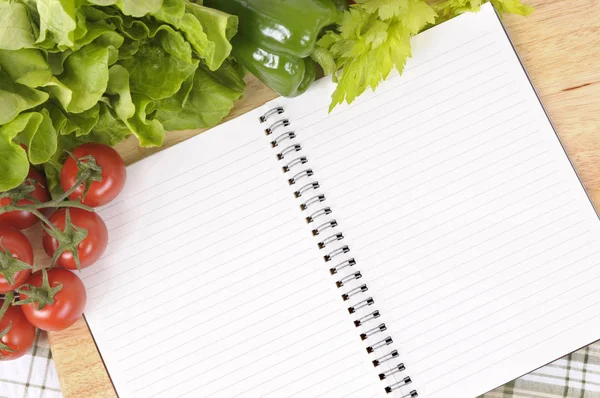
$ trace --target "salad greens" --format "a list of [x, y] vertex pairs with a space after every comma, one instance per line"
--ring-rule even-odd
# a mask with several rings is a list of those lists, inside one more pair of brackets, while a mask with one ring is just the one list
[[142, 146], [157, 146], [162, 144], [166, 130], [199, 128], [213, 126], [226, 116], [244, 89], [243, 72], [229, 57], [231, 50], [230, 39], [237, 33], [238, 17], [185, 0], [0, 0], [0, 101], [3, 111], [0, 115], [0, 192], [16, 187], [26, 178], [30, 163], [44, 166], [51, 190], [58, 188], [58, 174], [65, 152], [84, 142], [97, 142], [112, 145], [133, 134]]
[[[335, 30], [328, 30], [317, 43], [318, 47], [313, 54], [313, 58], [321, 65], [326, 74], [332, 74], [337, 87], [333, 95], [330, 110], [345, 101], [350, 104], [369, 87], [374, 90], [388, 75], [395, 67], [401, 74], [411, 54], [410, 38], [425, 29], [468, 11], [477, 11], [486, 0], [448, 0], [440, 1], [410, 0], [356, 0], [356, 4], [343, 13]], [[528, 15], [533, 9], [524, 5], [518, 0], [490, 0], [498, 11]]]

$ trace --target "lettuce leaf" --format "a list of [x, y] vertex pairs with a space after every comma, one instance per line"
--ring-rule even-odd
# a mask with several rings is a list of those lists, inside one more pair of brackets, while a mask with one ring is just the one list
[[243, 73], [232, 64], [227, 62], [215, 73], [211, 73], [203, 68], [198, 68], [194, 76], [187, 80], [177, 94], [169, 98], [157, 102], [157, 109], [156, 118], [161, 121], [167, 130], [177, 130], [203, 128], [215, 125], [230, 112], [235, 101], [241, 97], [244, 89]]
[[34, 48], [37, 34], [38, 34], [36, 25], [30, 19], [29, 12], [26, 6], [22, 4], [10, 2], [0, 2], [0, 49], [7, 50], [17, 50], [25, 48]]
[[[6, 161], [0, 162], [0, 190], [6, 190], [18, 185], [26, 178], [29, 168], [29, 161], [33, 164], [41, 164], [47, 162], [56, 151], [57, 141], [56, 132], [47, 111], [43, 110], [39, 112], [30, 112], [22, 113], [13, 120], [0, 128], [0, 152]], [[17, 143], [24, 143], [28, 148], [28, 157], [25, 152]]]
[[[237, 30], [237, 17], [203, 7], [201, 1], [175, 0], [0, 0], [0, 102], [3, 106], [0, 122], [0, 190], [15, 188], [27, 174], [28, 163], [43, 164], [54, 193], [59, 192], [58, 175], [66, 151], [84, 142], [99, 142], [113, 145], [133, 134], [142, 146], [157, 146], [163, 143], [165, 131], [160, 115], [172, 126], [180, 125], [206, 127], [216, 124], [227, 114], [244, 89], [243, 74], [228, 59], [231, 49], [229, 41]], [[27, 153], [19, 146], [21, 142], [28, 145]]]
[[61, 89], [55, 88], [60, 86], [54, 86], [52, 90], [62, 105], [68, 112], [77, 113], [83, 112], [93, 107], [100, 99], [106, 90], [108, 81], [108, 74], [109, 48], [98, 44], [93, 43], [88, 45], [68, 56], [64, 63], [64, 72], [56, 78], [65, 86]]
[[[229, 55], [232, 49], [230, 42], [231, 38], [237, 33], [238, 23], [238, 17], [217, 10], [191, 3], [187, 3], [185, 7], [186, 12], [185, 17], [187, 17], [181, 28], [185, 35], [193, 36], [193, 30], [198, 28], [188, 25], [195, 17], [205, 33], [207, 41], [206, 46], [196, 46], [194, 47], [212, 71], [217, 70]], [[197, 40], [189, 40], [192, 44], [197, 43]]]
[[2, 69], [0, 69], [0, 102], [2, 105], [2, 112], [0, 112], [0, 125], [6, 124], [16, 118], [22, 112], [42, 104], [49, 98], [48, 94], [33, 88], [13, 82], [10, 76]]
[[75, 0], [36, 0], [37, 10], [40, 20], [39, 36], [35, 43], [41, 44], [45, 47], [51, 48], [55, 46], [69, 47], [74, 45], [75, 35], [75, 31], [77, 27], [76, 8]]
[[190, 43], [186, 41], [181, 34], [167, 25], [161, 25], [156, 31], [153, 36], [148, 38], [144, 45], [139, 48], [134, 57], [122, 60], [121, 65], [130, 72], [131, 91], [148, 97], [154, 100], [166, 98], [175, 94], [187, 78], [195, 72], [199, 63], [198, 59], [193, 59]]

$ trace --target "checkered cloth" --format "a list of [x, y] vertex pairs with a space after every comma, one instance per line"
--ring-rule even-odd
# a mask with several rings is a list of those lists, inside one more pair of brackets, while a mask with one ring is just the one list
[[0, 362], [0, 397], [7, 398], [61, 398], [62, 396], [56, 371], [52, 358], [48, 340], [46, 333], [38, 331], [31, 352], [16, 360]]
[[[484, 395], [481, 398], [600, 398], [600, 343], [596, 343], [535, 371], [506, 385]], [[38, 333], [35, 344], [31, 353], [15, 361], [0, 362], [0, 398], [58, 398], [62, 397], [56, 372], [51, 356], [47, 336], [43, 333]]]

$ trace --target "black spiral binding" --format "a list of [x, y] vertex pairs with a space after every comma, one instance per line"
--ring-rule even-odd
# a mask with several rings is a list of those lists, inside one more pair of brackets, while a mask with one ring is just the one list
[[[319, 249], [326, 250], [332, 243], [344, 240], [343, 232], [327, 232], [339, 226], [335, 219], [325, 219], [334, 211], [328, 206], [320, 205], [327, 200], [324, 194], [316, 192], [320, 187], [319, 182], [309, 180], [315, 174], [311, 168], [295, 170], [308, 162], [307, 157], [297, 153], [302, 151], [302, 144], [293, 141], [297, 138], [296, 131], [285, 131], [292, 124], [289, 119], [279, 116], [286, 112], [281, 105], [268, 111], [259, 118], [260, 123], [268, 123], [264, 131], [267, 136], [273, 136], [271, 147], [277, 149], [277, 159], [285, 162], [282, 172], [291, 174], [288, 183], [296, 188], [293, 193], [295, 197], [301, 200], [300, 209], [309, 214], [304, 218], [308, 224], [316, 224], [312, 229], [312, 236], [325, 236], [317, 242]], [[379, 349], [386, 353], [372, 361], [374, 368], [385, 365], [389, 368], [379, 373], [380, 380], [390, 383], [385, 388], [386, 393], [391, 393], [412, 383], [410, 376], [406, 375], [406, 368], [404, 363], [398, 361], [400, 356], [397, 350], [390, 347], [393, 343], [393, 338], [384, 334], [387, 329], [385, 323], [376, 324], [381, 315], [379, 310], [369, 310], [376, 303], [372, 297], [363, 298], [369, 287], [365, 283], [350, 289], [347, 285], [362, 278], [362, 273], [356, 269], [357, 261], [348, 255], [350, 249], [346, 244], [328, 251], [324, 256], [324, 262], [337, 264], [329, 268], [330, 274], [336, 276], [336, 287], [349, 289], [341, 296], [344, 301], [352, 301], [356, 303], [348, 307], [348, 313], [353, 314], [362, 309], [368, 310], [367, 314], [354, 320], [354, 326], [364, 328], [359, 338], [369, 343], [380, 335], [384, 335], [382, 339], [370, 344], [366, 348], [367, 354], [375, 354]], [[401, 398], [418, 398], [417, 390], [412, 390]], [[281, 146], [285, 141], [289, 142], [288, 146]]]

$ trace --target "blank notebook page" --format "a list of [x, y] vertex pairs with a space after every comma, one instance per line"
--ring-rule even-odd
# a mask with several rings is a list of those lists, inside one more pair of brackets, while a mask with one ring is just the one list
[[101, 261], [81, 273], [88, 292], [88, 305], [85, 315], [119, 397], [318, 397], [362, 397], [385, 393], [370, 365], [340, 298], [306, 227], [299, 217], [300, 212], [266, 137], [259, 127], [257, 112], [252, 112], [179, 145], [160, 152], [129, 167], [126, 188], [116, 201], [100, 211], [109, 229], [109, 246]]
[[473, 398], [596, 340], [600, 335], [600, 223], [492, 7], [486, 4], [479, 14], [466, 14], [417, 36], [413, 42], [414, 54], [402, 77], [395, 76], [350, 106], [340, 106], [328, 115], [327, 108], [333, 84], [321, 80], [310, 94], [295, 100], [276, 100], [270, 105], [284, 105], [324, 192], [360, 270], [379, 309], [420, 397]]

